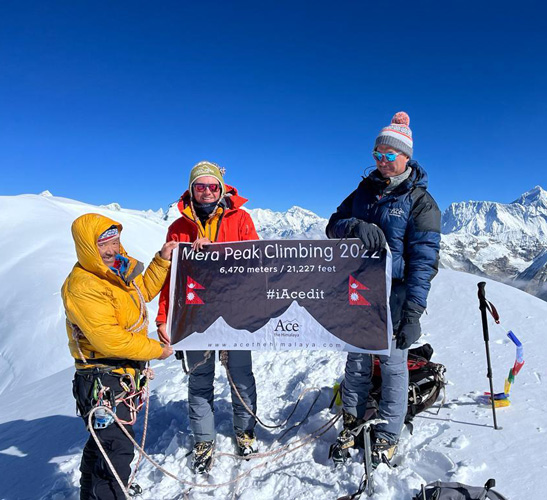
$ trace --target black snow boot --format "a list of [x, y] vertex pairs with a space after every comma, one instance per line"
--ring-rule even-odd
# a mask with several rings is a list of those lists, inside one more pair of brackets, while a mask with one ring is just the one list
[[246, 457], [250, 455], [258, 453], [258, 446], [256, 438], [254, 431], [245, 431], [241, 432], [236, 432], [236, 444], [238, 452], [240, 456]]
[[214, 449], [214, 441], [202, 441], [204, 442], [199, 442], [194, 445], [193, 452], [192, 468], [196, 474], [203, 474], [209, 472], [212, 465]]
[[129, 488], [129, 496], [133, 498], [133, 497], [137, 497], [141, 495], [142, 495], [143, 491], [142, 487], [138, 484], [134, 482], [131, 485]]
[[391, 443], [385, 439], [376, 439], [372, 446], [372, 466], [375, 470], [381, 463], [385, 463], [387, 465], [391, 468], [393, 467], [391, 461], [396, 452], [397, 448], [397, 443]]
[[346, 463], [350, 458], [349, 449], [352, 448], [356, 448], [358, 444], [357, 441], [358, 438], [355, 433], [355, 429], [363, 423], [363, 420], [356, 417], [345, 411], [343, 413], [343, 428], [338, 437], [336, 443], [332, 444], [330, 448], [329, 456], [333, 461], [336, 466]]

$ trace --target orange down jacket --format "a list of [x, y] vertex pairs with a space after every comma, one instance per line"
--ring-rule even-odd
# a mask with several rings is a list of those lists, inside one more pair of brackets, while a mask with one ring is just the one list
[[[178, 208], [181, 213], [181, 217], [172, 223], [168, 229], [166, 241], [193, 242], [199, 237], [206, 237], [212, 242], [232, 242], [259, 239], [253, 222], [249, 213], [240, 207], [249, 200], [238, 195], [237, 189], [226, 184], [226, 195], [220, 202], [216, 212], [206, 221], [205, 228], [199, 220], [195, 221], [190, 204], [190, 194], [187, 190], [178, 202]], [[156, 323], [158, 324], [167, 322], [169, 291], [169, 279], [167, 279], [161, 291], [159, 302], [159, 308]]]
[[105, 358], [116, 358], [143, 361], [154, 359], [162, 354], [162, 346], [157, 340], [148, 338], [147, 326], [135, 333], [144, 322], [139, 296], [134, 284], [139, 288], [145, 301], [149, 302], [158, 294], [168, 274], [170, 263], [156, 254], [143, 276], [141, 273], [143, 265], [127, 255], [122, 246], [119, 253], [129, 259], [129, 268], [125, 276], [133, 276], [129, 285], [102, 262], [97, 246], [98, 237], [112, 225], [116, 225], [121, 233], [122, 225], [108, 218], [98, 214], [86, 214], [73, 221], [72, 230], [78, 261], [62, 286], [62, 297], [66, 313], [69, 347], [78, 369], [87, 369], [98, 365], [83, 364], [76, 342], [73, 337], [73, 325], [77, 326], [81, 332], [78, 342], [80, 349], [86, 360]]

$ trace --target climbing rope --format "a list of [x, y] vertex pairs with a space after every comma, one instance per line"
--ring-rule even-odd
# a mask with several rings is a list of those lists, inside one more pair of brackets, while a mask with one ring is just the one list
[[301, 424], [307, 417], [313, 408], [319, 397], [321, 389], [317, 387], [313, 387], [306, 389], [300, 394], [294, 407], [285, 421], [278, 425], [266, 424], [256, 415], [243, 398], [234, 382], [228, 367], [228, 358], [229, 356], [228, 351], [220, 351], [220, 360], [226, 371], [227, 377], [230, 384], [235, 393], [242, 404], [247, 411], [262, 427], [270, 429], [277, 429], [285, 426], [294, 414], [304, 396], [309, 392], [314, 391], [319, 391], [311, 406], [305, 418], [298, 424], [292, 427], [285, 432], [284, 435], [290, 430]]
[[233, 479], [222, 483], [210, 484], [196, 483], [184, 480], [164, 468], [145, 452], [144, 450], [129, 433], [122, 422], [110, 408], [96, 406], [89, 412], [88, 419], [88, 426], [91, 434], [127, 500], [131, 500], [128, 487], [126, 488], [106, 452], [93, 428], [92, 421], [93, 414], [100, 408], [104, 408], [105, 411], [111, 415], [114, 420], [119, 426], [126, 436], [145, 458], [155, 467], [165, 475], [175, 480], [181, 484], [191, 488], [183, 493], [186, 497], [192, 488], [218, 488], [238, 483], [242, 479], [250, 475], [253, 471], [266, 466], [277, 461], [300, 448], [317, 440], [332, 428], [342, 416], [342, 411], [339, 412], [317, 429], [311, 432], [309, 435], [299, 439], [292, 443], [284, 445], [275, 450], [265, 453], [259, 454], [255, 454], [245, 457], [224, 453], [219, 453], [218, 456], [228, 456], [242, 460], [265, 458], [278, 454], [275, 458], [270, 461], [265, 461], [255, 466], [240, 474]]
[[[201, 484], [183, 480], [165, 469], [150, 457], [144, 450], [148, 422], [149, 408], [149, 391], [145, 390], [145, 398], [146, 412], [142, 439], [140, 446], [123, 425], [131, 422], [123, 422], [109, 406], [96, 406], [88, 413], [88, 428], [117, 482], [127, 499], [130, 499], [129, 488], [133, 482], [142, 459], [146, 458], [150, 463], [165, 475], [177, 481], [181, 484], [190, 488], [182, 494], [186, 496], [192, 488], [216, 488], [236, 484], [255, 470], [276, 462], [282, 458], [302, 447], [315, 441], [333, 427], [342, 415], [341, 411], [335, 415], [324, 424], [306, 436], [290, 443], [281, 446], [268, 452], [258, 453], [245, 457], [231, 453], [221, 452], [216, 454], [216, 458], [224, 456], [239, 460], [255, 460], [276, 457], [272, 460], [263, 462], [238, 475], [232, 480], [216, 484]], [[113, 419], [132, 443], [139, 451], [139, 458], [126, 488], [100, 442], [93, 426], [92, 416], [99, 408], [103, 408]], [[305, 394], [314, 390], [321, 390], [315, 387], [307, 389], [301, 393], [292, 411], [282, 424], [276, 425], [264, 424], [244, 401], [235, 384], [228, 368], [228, 351], [221, 351], [221, 361], [226, 370], [229, 381], [236, 394], [246, 409], [262, 427], [277, 428], [284, 426], [291, 418]], [[288, 432], [301, 424], [307, 419], [320, 395], [319, 391], [305, 416], [301, 421], [285, 431], [280, 439]], [[129, 398], [124, 396], [116, 400], [120, 402], [126, 402]], [[142, 403], [134, 408], [142, 409]]]

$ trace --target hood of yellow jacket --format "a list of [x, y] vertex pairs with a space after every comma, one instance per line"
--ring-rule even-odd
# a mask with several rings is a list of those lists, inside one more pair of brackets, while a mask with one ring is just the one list
[[[79, 217], [72, 223], [72, 233], [75, 245], [78, 262], [82, 268], [100, 277], [114, 277], [115, 275], [109, 267], [103, 263], [97, 246], [97, 242], [100, 235], [112, 226], [116, 226], [121, 234], [123, 228], [120, 223], [102, 215], [93, 213], [89, 213]], [[130, 259], [130, 269], [134, 268], [136, 261], [128, 256], [120, 241], [120, 254]]]

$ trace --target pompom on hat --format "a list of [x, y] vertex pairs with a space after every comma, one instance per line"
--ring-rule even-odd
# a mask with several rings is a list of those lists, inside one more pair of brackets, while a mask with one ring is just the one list
[[223, 178], [225, 171], [226, 170], [215, 163], [207, 161], [201, 161], [194, 166], [191, 171], [190, 175], [189, 184], [189, 190], [192, 195], [192, 186], [196, 180], [202, 177], [207, 176], [211, 176], [217, 179], [221, 187], [221, 198], [226, 192], [225, 184]]
[[391, 124], [383, 128], [376, 139], [374, 149], [379, 145], [386, 145], [391, 147], [411, 158], [413, 153], [413, 145], [412, 132], [409, 126], [410, 120], [409, 116], [405, 111], [400, 111], [395, 114], [391, 120]]

